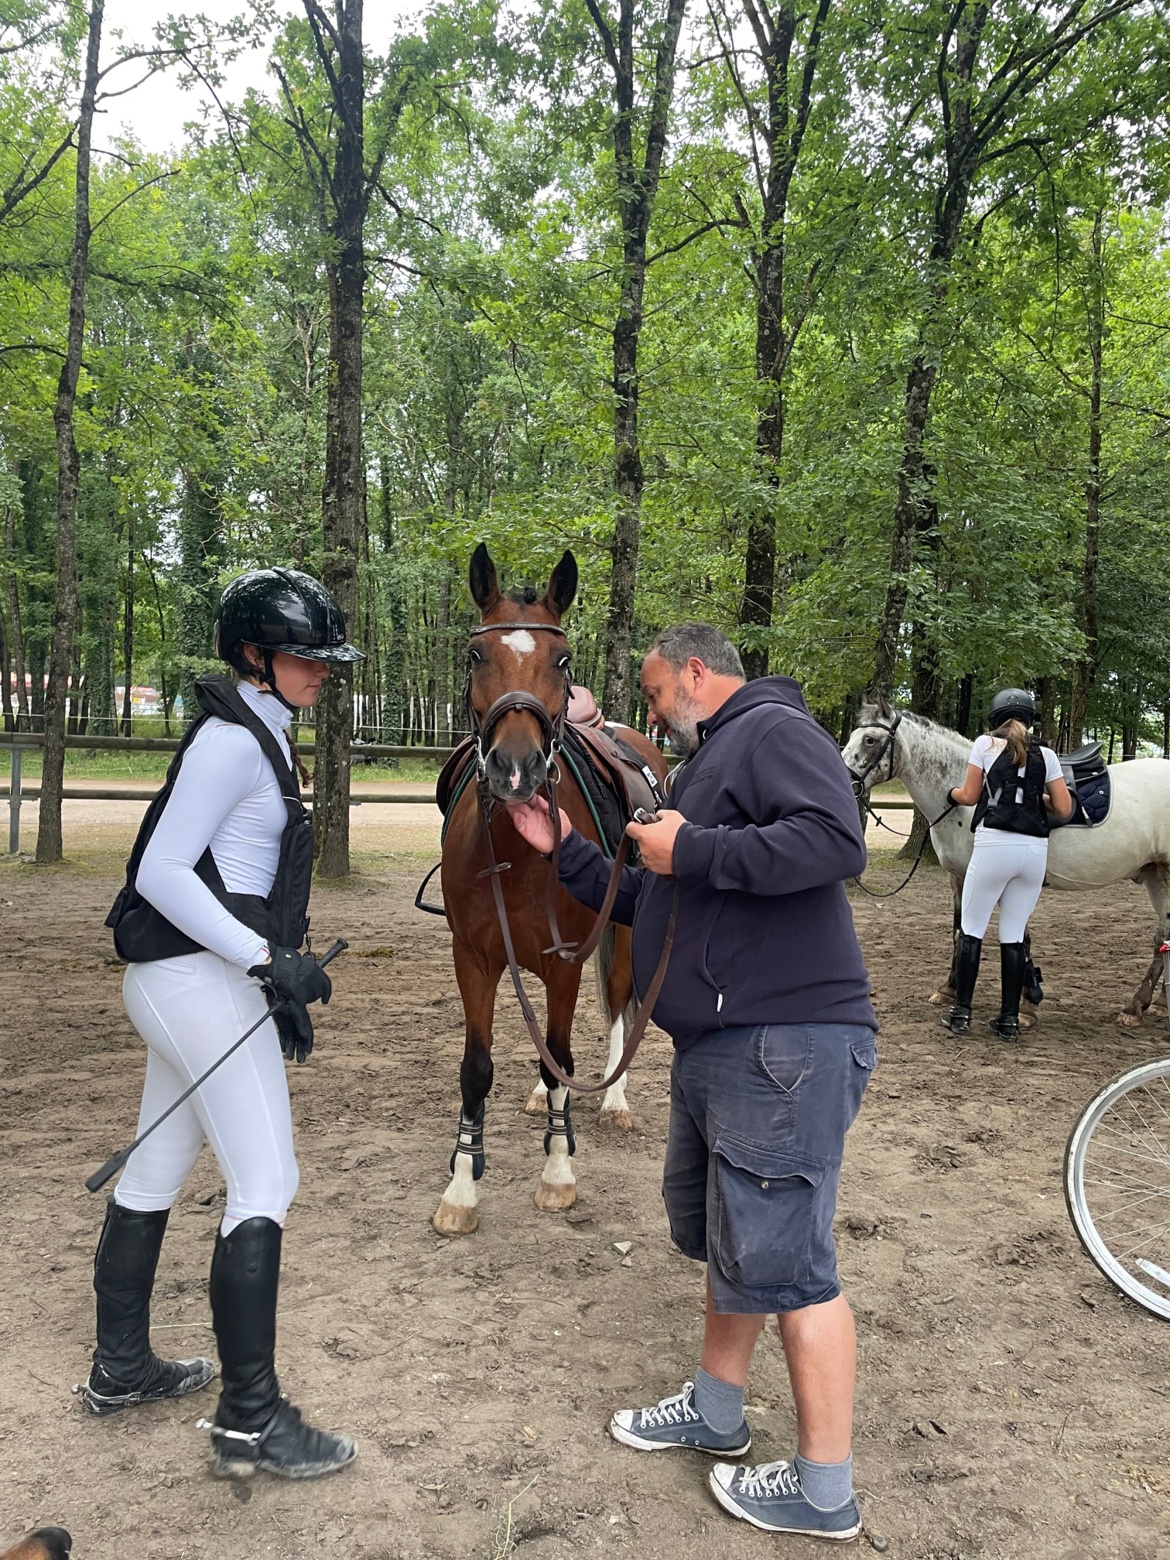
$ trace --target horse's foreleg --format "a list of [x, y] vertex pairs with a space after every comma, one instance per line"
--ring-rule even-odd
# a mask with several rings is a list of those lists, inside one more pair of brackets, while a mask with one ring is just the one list
[[449, 1236], [473, 1233], [478, 1223], [476, 1184], [485, 1171], [483, 1132], [486, 1095], [490, 1092], [493, 1075], [491, 1048], [495, 995], [499, 972], [487, 969], [468, 948], [456, 941], [454, 948], [454, 962], [466, 1020], [465, 1049], [460, 1071], [461, 1109], [456, 1145], [450, 1161], [452, 1176], [431, 1223], [438, 1233]]
[[934, 1006], [953, 1005], [955, 997], [955, 984], [957, 969], [958, 947], [958, 937], [961, 930], [962, 881], [952, 876], [953, 906], [952, 949], [952, 958], [946, 982], [932, 993], [928, 1002]]
[[[605, 1073], [607, 1077], [616, 1069], [624, 1050], [626, 1037], [626, 1013], [634, 996], [631, 955], [632, 932], [625, 926], [613, 928], [614, 940], [612, 963], [604, 983], [605, 1009], [609, 1022], [609, 1049]], [[604, 1094], [600, 1115], [600, 1125], [630, 1131], [632, 1123], [626, 1096], [626, 1075], [622, 1075]]]
[[[1170, 865], [1161, 864], [1148, 867], [1139, 875], [1157, 917], [1158, 931], [1153, 958], [1141, 982], [1130, 1002], [1118, 1017], [1117, 1023], [1123, 1027], [1135, 1027], [1141, 1024], [1142, 1016], [1151, 1004], [1159, 986], [1164, 980], [1165, 964], [1160, 948], [1170, 935]], [[1170, 991], [1165, 991], [1164, 996], [1170, 1009]]]
[[[576, 1146], [571, 1122], [569, 1090], [558, 1083], [541, 1062], [541, 1075], [547, 1090], [547, 1129], [544, 1137], [545, 1165], [534, 1199], [537, 1207], [543, 1211], [558, 1211], [571, 1207], [576, 1200], [576, 1186], [571, 1162]], [[548, 1015], [546, 1037], [549, 1051], [563, 1072], [572, 1077], [574, 1070], [571, 1049], [571, 1026], [579, 988], [580, 968], [558, 960], [550, 970], [546, 982]]]

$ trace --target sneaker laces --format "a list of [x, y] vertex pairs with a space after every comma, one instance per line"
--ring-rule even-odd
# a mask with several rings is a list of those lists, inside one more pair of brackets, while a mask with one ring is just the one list
[[698, 1421], [701, 1417], [693, 1407], [692, 1402], [694, 1383], [688, 1380], [678, 1394], [661, 1400], [656, 1406], [640, 1410], [640, 1424], [641, 1428], [661, 1427]]
[[740, 1494], [756, 1499], [797, 1495], [802, 1493], [797, 1473], [788, 1462], [781, 1460], [776, 1462], [744, 1467], [738, 1481], [738, 1489]]

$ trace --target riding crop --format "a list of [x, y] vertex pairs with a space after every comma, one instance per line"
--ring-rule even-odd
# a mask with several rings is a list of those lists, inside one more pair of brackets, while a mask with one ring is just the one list
[[[197, 1079], [149, 1126], [127, 1147], [114, 1155], [84, 1182], [88, 1192], [97, 1192], [119, 1170], [124, 1166], [133, 1152], [235, 1052], [279, 1009], [288, 1004], [283, 998], [275, 1003]], [[319, 966], [324, 967], [349, 946], [346, 940], [338, 938], [318, 960]]]

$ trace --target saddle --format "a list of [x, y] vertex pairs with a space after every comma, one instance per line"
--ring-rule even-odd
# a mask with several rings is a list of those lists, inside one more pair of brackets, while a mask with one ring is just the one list
[[1072, 817], [1059, 827], [1093, 827], [1105, 821], [1109, 813], [1111, 801], [1111, 783], [1100, 740], [1083, 745], [1072, 752], [1057, 755], [1065, 779], [1074, 801], [1074, 811]]

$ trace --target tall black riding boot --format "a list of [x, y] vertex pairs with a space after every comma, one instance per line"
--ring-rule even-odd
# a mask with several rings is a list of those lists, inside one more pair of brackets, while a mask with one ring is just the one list
[[88, 1382], [77, 1389], [87, 1410], [101, 1417], [140, 1403], [182, 1396], [206, 1386], [215, 1374], [214, 1363], [200, 1358], [175, 1361], [162, 1361], [153, 1354], [149, 1338], [149, 1307], [159, 1257], [169, 1211], [141, 1212], [121, 1207], [111, 1198], [95, 1255], [94, 1286], [97, 1299], [97, 1345]]
[[1017, 1040], [1020, 1034], [1019, 1011], [1027, 961], [1026, 948], [1024, 943], [1000, 944], [1001, 964], [1001, 1011], [997, 1018], [989, 1021], [990, 1030], [1006, 1040]]
[[955, 969], [955, 1002], [950, 1012], [940, 1020], [943, 1026], [958, 1034], [968, 1034], [970, 1030], [973, 994], [980, 966], [982, 939], [961, 933], [957, 939]]
[[223, 1386], [211, 1434], [217, 1477], [249, 1477], [260, 1468], [288, 1478], [309, 1478], [335, 1471], [353, 1460], [357, 1450], [350, 1438], [323, 1433], [305, 1424], [298, 1410], [281, 1395], [275, 1369], [276, 1314], [282, 1233], [281, 1227], [268, 1218], [253, 1218], [240, 1223], [228, 1236], [217, 1235], [211, 1269], [210, 1292], [213, 1322], [219, 1348]]

